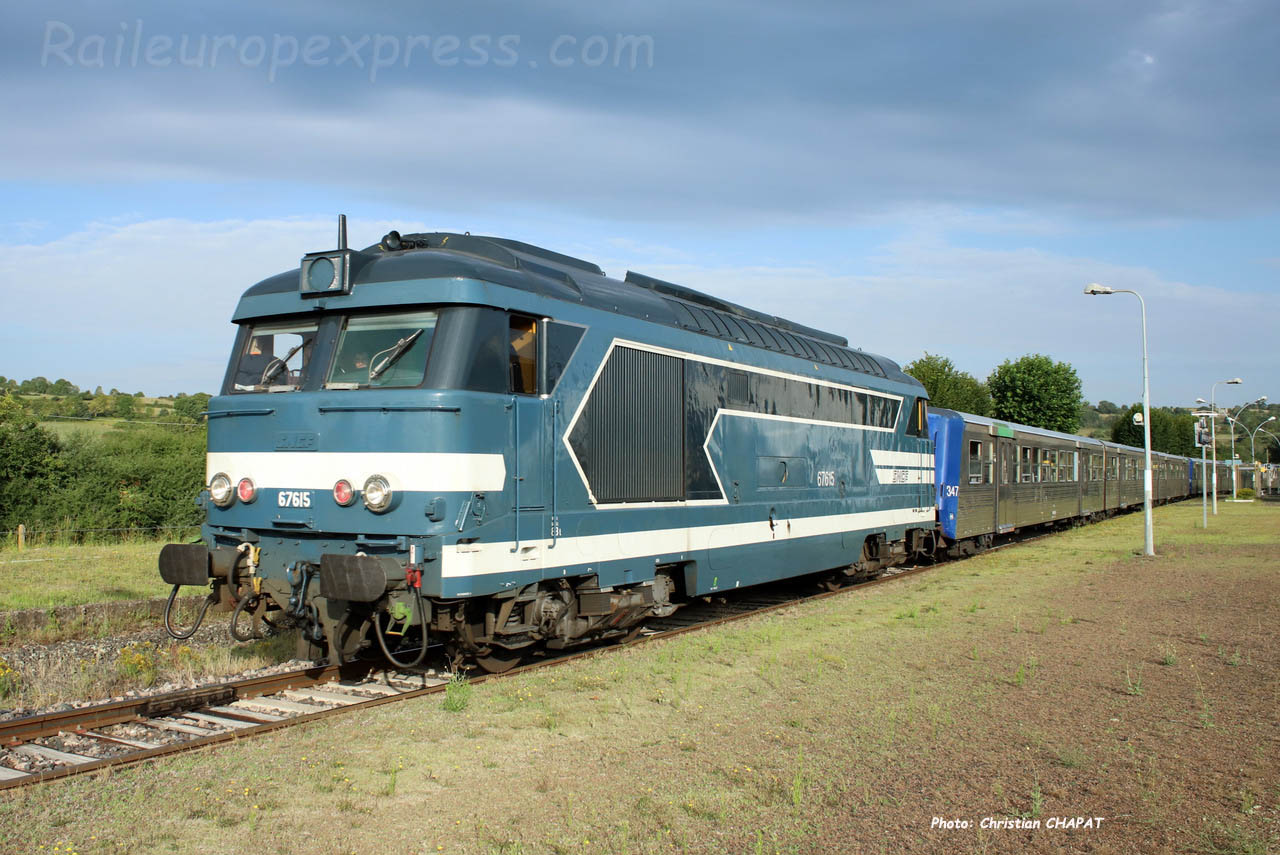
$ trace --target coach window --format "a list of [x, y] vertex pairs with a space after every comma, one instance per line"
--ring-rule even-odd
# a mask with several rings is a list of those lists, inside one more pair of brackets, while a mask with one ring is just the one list
[[512, 315], [510, 321], [510, 344], [509, 357], [511, 381], [511, 392], [521, 394], [537, 394], [537, 332], [538, 322], [531, 318]]
[[969, 484], [979, 484], [983, 483], [982, 472], [982, 451], [983, 443], [979, 441], [969, 441]]
[[1018, 478], [1020, 483], [1033, 483], [1038, 480], [1037, 459], [1037, 449], [1025, 446], [1020, 448], [1020, 454], [1018, 472]]
[[1056, 452], [1046, 449], [1039, 449], [1040, 467], [1040, 476], [1039, 480], [1046, 483], [1056, 480]]
[[1119, 458], [1113, 455], [1107, 458], [1107, 481], [1119, 481]]

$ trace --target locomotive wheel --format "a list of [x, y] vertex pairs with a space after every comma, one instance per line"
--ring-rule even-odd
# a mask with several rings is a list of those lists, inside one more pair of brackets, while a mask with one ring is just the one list
[[521, 651], [514, 651], [498, 647], [490, 647], [485, 655], [477, 654], [474, 658], [475, 663], [483, 670], [489, 673], [496, 674], [503, 673], [518, 665], [523, 657]]

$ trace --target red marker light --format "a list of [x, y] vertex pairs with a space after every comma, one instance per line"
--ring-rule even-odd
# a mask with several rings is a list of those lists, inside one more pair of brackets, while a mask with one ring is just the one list
[[248, 504], [253, 502], [256, 498], [256, 488], [252, 480], [248, 478], [242, 478], [237, 485], [237, 496], [242, 503]]
[[340, 479], [335, 484], [333, 488], [333, 496], [336, 503], [344, 507], [351, 505], [355, 499], [355, 493], [350, 482], [344, 479]]

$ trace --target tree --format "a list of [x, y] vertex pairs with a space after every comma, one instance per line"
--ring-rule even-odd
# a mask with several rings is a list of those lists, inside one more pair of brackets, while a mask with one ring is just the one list
[[1080, 428], [1099, 428], [1104, 424], [1100, 414], [1100, 409], [1091, 406], [1087, 401], [1080, 406]]
[[55, 436], [40, 426], [11, 395], [0, 395], [0, 529], [11, 529], [22, 523], [31, 523], [35, 507], [47, 498], [49, 484], [57, 473], [59, 445]]
[[977, 415], [989, 415], [991, 410], [991, 399], [984, 385], [966, 372], [957, 370], [950, 358], [927, 353], [903, 368], [905, 372], [921, 382], [925, 387], [932, 405]]
[[1007, 360], [995, 369], [987, 380], [987, 387], [991, 397], [993, 415], [997, 418], [1037, 427], [1069, 433], [1075, 432], [1079, 424], [1079, 410], [1082, 402], [1081, 383], [1074, 369], [1067, 363], [1053, 361], [1050, 357], [1040, 354], [1029, 354], [1015, 361]]
[[119, 418], [126, 419], [133, 417], [135, 410], [135, 399], [131, 396], [123, 394], [118, 394], [113, 397], [113, 414]]
[[1105, 400], [1100, 400], [1096, 409], [1101, 415], [1113, 415], [1119, 412], [1120, 408], [1115, 403]]
[[19, 387], [19, 391], [25, 394], [45, 394], [49, 392], [51, 384], [43, 375], [23, 381]]
[[91, 417], [98, 417], [107, 415], [112, 412], [114, 405], [112, 397], [101, 394], [96, 394], [88, 403], [87, 407]]
[[197, 422], [201, 420], [200, 414], [207, 409], [210, 396], [204, 392], [189, 396], [182, 396], [173, 401], [173, 411], [176, 416], [186, 421]]
[[[1187, 413], [1167, 408], [1151, 409], [1151, 439], [1153, 451], [1190, 457], [1199, 456], [1194, 444], [1194, 426], [1196, 419]], [[1111, 428], [1111, 441], [1137, 448], [1144, 447], [1144, 433], [1142, 425], [1133, 423], [1134, 415], [1142, 412], [1142, 404], [1135, 404], [1118, 415]]]

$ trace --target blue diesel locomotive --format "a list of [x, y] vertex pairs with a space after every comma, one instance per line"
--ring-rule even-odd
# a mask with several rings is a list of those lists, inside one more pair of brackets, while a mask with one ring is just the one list
[[938, 546], [934, 460], [924, 388], [890, 360], [850, 348], [846, 340], [638, 273], [612, 280], [592, 263], [511, 240], [459, 234], [391, 234], [364, 250], [346, 249], [344, 222], [336, 250], [307, 254], [298, 268], [264, 280], [245, 292], [233, 316], [238, 330], [221, 393], [208, 404], [207, 517], [200, 543], [167, 545], [160, 555], [160, 575], [172, 585], [213, 585], [209, 601], [233, 612], [233, 635], [245, 616], [301, 627], [305, 655], [343, 660], [376, 643], [393, 662], [415, 664], [431, 641], [494, 672], [510, 667], [531, 647], [559, 648], [634, 632], [648, 616], [669, 614], [690, 598], [828, 569], [838, 579], [871, 576], [896, 563], [932, 555]]

